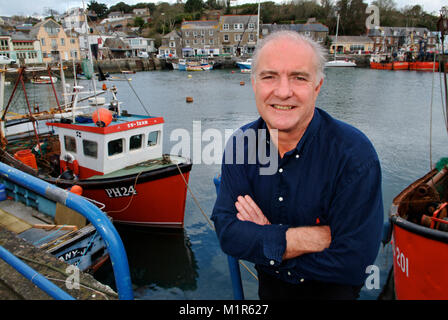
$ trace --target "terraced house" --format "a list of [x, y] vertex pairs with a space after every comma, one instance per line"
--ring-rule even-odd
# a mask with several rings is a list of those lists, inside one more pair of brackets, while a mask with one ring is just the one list
[[254, 51], [257, 43], [258, 15], [222, 15], [219, 20], [219, 28], [221, 48], [221, 53], [226, 54], [235, 55], [239, 56], [245, 54], [252, 54]]
[[52, 19], [47, 19], [44, 21], [36, 24], [32, 29], [29, 36], [39, 39], [41, 47], [43, 62], [56, 62], [60, 59], [65, 60], [79, 59], [80, 55], [79, 40], [78, 41], [79, 34], [75, 32], [67, 33], [64, 30], [61, 25]]
[[28, 34], [23, 32], [17, 31], [12, 33], [8, 33], [1, 29], [0, 30], [0, 54], [21, 63], [42, 63], [42, 58], [39, 41], [32, 37]]
[[206, 20], [202, 21], [183, 21], [181, 27], [183, 49], [182, 50], [183, 57], [201, 55], [210, 56], [219, 55], [220, 51], [219, 34], [219, 21]]

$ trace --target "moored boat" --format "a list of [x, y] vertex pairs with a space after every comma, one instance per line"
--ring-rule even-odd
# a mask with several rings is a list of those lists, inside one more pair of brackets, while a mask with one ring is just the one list
[[252, 63], [252, 59], [248, 59], [244, 61], [240, 61], [236, 62], [236, 64], [241, 70], [246, 69], [250, 70], [251, 68]]
[[409, 70], [409, 62], [403, 61], [394, 61], [392, 64], [392, 69], [395, 70]]
[[371, 69], [384, 70], [392, 70], [393, 68], [393, 64], [390, 62], [377, 62], [371, 61], [370, 63], [370, 67]]
[[433, 70], [438, 71], [439, 67], [439, 62], [425, 61], [417, 61], [415, 62], [410, 62], [410, 66], [409, 68], [410, 70], [421, 71], [430, 71], [432, 72]]
[[43, 76], [39, 76], [41, 77], [34, 77], [29, 81], [34, 84], [47, 84], [56, 83], [57, 81], [57, 77]]
[[[113, 90], [110, 90], [114, 96], [108, 108], [94, 108], [95, 112], [82, 115], [74, 109], [69, 112], [48, 115], [45, 126], [52, 129], [38, 135], [33, 121], [31, 130], [35, 135], [6, 136], [3, 141], [0, 157], [2, 161], [63, 188], [69, 188], [77, 184], [83, 191], [83, 196], [105, 205], [103, 210], [117, 222], [149, 226], [183, 228], [187, 185], [192, 164], [188, 158], [163, 154], [163, 129], [164, 119], [160, 117], [137, 115], [132, 115], [122, 110]], [[22, 161], [13, 156], [25, 150], [32, 151], [29, 156], [34, 157], [35, 166], [23, 165]]]

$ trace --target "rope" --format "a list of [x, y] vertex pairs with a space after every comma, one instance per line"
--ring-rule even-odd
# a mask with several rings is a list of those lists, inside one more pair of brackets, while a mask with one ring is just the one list
[[80, 258], [76, 263], [75, 266], [78, 266], [83, 258], [84, 258], [89, 249], [93, 242], [93, 241], [96, 237], [98, 233], [97, 230], [91, 238], [83, 254]]
[[[189, 185], [184, 176], [177, 162], [175, 163], [180, 174], [187, 188], [199, 209], [206, 220], [213, 231], [215, 231], [215, 229], [211, 221], [202, 208], [199, 203], [189, 186]], [[238, 260], [240, 265], [242, 265], [258, 282], [258, 278], [253, 272], [243, 261], [239, 260]]]
[[55, 231], [45, 236], [37, 241], [36, 240], [33, 244], [37, 246], [38, 244], [55, 234], [59, 231], [64, 227], [67, 225], [64, 225], [66, 224], [62, 225]]
[[129, 208], [130, 204], [131, 204], [134, 197], [136, 191], [136, 187], [137, 181], [139, 177], [144, 170], [141, 170], [137, 175], [135, 179], [134, 186], [134, 192], [133, 192], [131, 197], [128, 202], [128, 203], [123, 209], [119, 210], [112, 211], [108, 211], [105, 213], [121, 213]]

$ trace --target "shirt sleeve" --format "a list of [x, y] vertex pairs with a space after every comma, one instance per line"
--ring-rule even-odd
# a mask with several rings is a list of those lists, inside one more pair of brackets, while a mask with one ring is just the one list
[[258, 264], [269, 266], [279, 266], [282, 262], [282, 257], [286, 248], [286, 231], [289, 226], [283, 225], [266, 225], [262, 226], [248, 221], [241, 221], [236, 217], [237, 211], [235, 207], [235, 203], [239, 195], [249, 195], [253, 197], [249, 181], [243, 164], [227, 164], [223, 163], [221, 173], [221, 181], [217, 197], [211, 218], [214, 222], [217, 234], [222, 250], [227, 254], [239, 259], [243, 259]]
[[293, 259], [295, 263], [294, 271], [300, 277], [327, 282], [360, 285], [364, 282], [367, 276], [366, 271], [367, 266], [373, 264], [378, 252], [382, 234], [383, 216], [383, 207], [381, 185], [381, 171], [378, 159], [374, 159], [345, 175], [344, 182], [334, 195], [331, 202], [327, 222], [330, 227], [332, 239], [330, 247], [321, 252], [305, 254]]

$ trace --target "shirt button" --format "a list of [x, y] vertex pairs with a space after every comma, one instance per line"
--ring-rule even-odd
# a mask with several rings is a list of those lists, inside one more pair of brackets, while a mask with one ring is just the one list
[[281, 202], [284, 200], [283, 197], [280, 197], [277, 199]]
[[300, 281], [302, 283], [305, 281], [303, 280], [305, 279], [301, 278]]
[[283, 172], [283, 168], [281, 168], [278, 170], [280, 174], [281, 173]]
[[270, 265], [274, 265], [275, 263], [274, 259], [273, 261], [272, 259], [270, 262]]
[[301, 156], [298, 154], [297, 153], [295, 157], [298, 158]]
[[291, 272], [289, 271], [287, 272], [288, 276], [291, 276]]

